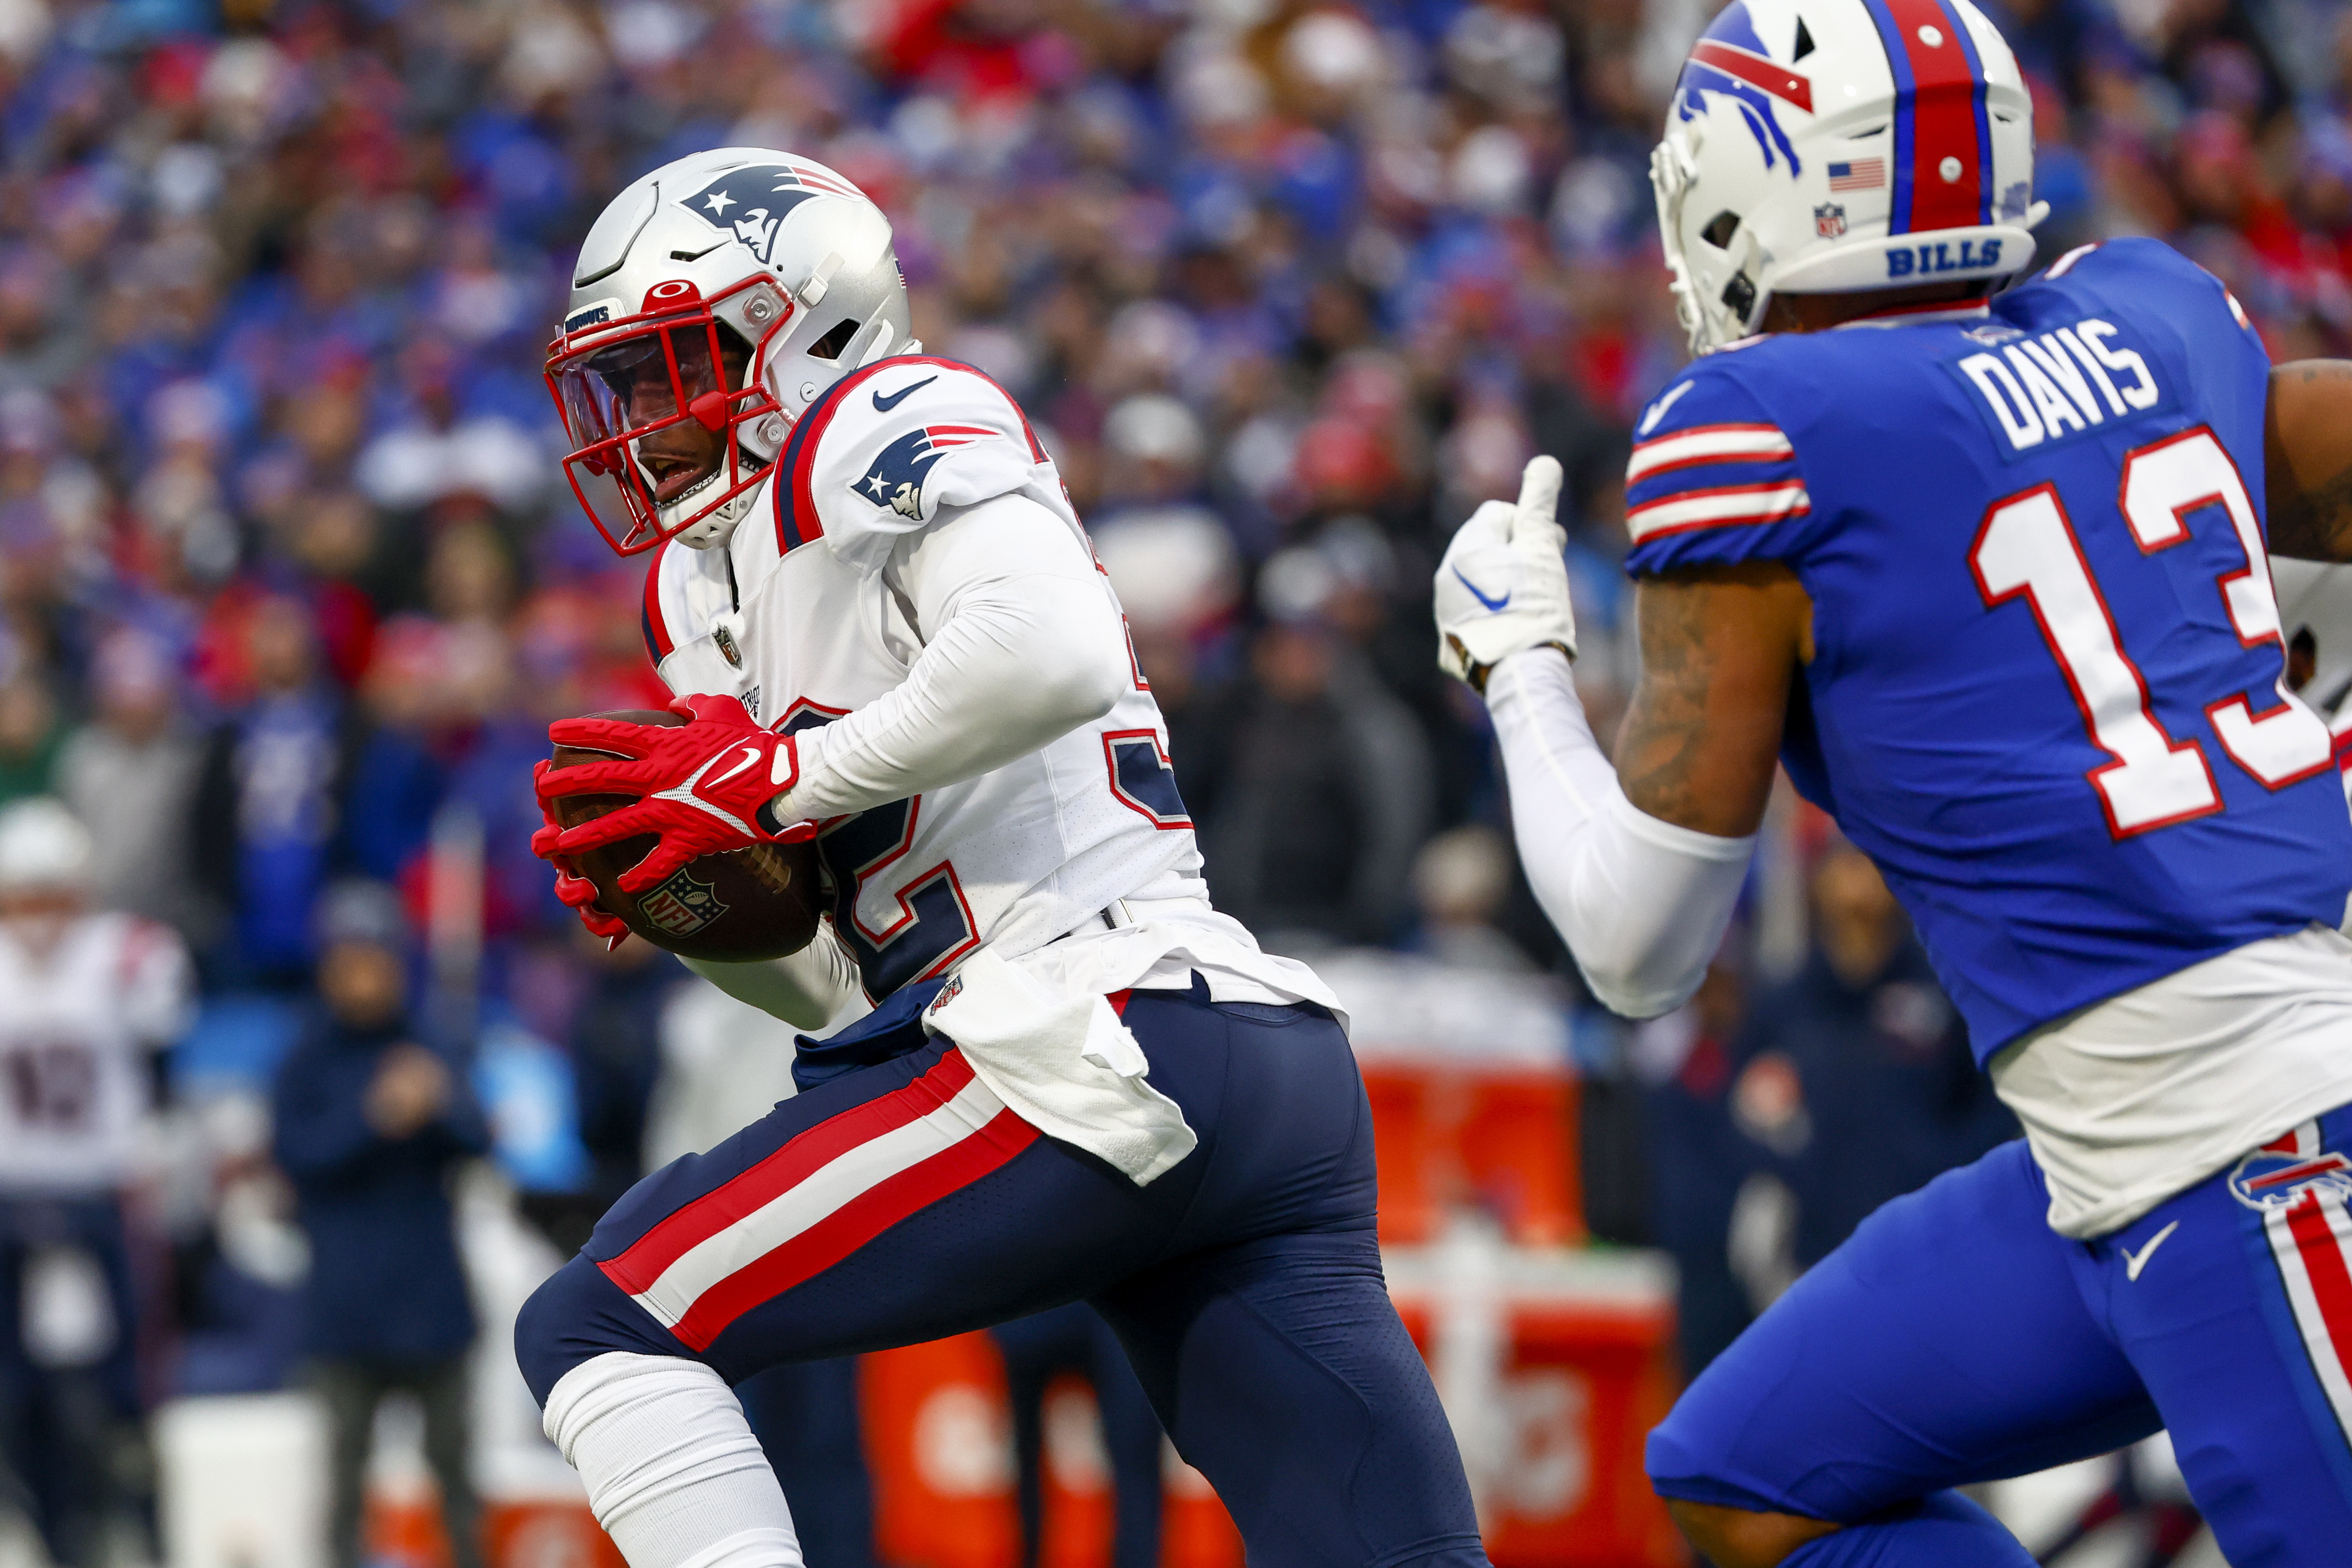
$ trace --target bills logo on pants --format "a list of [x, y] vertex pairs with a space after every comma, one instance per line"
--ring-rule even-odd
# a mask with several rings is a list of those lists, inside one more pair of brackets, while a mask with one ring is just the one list
[[2229, 1182], [2238, 1201], [2259, 1210], [2295, 1322], [2315, 1373], [2347, 1438], [2352, 1440], [2352, 1214], [2347, 1214], [2347, 1195], [2352, 1195], [2352, 1157], [2322, 1148], [2318, 1122], [2310, 1121], [2242, 1160]]

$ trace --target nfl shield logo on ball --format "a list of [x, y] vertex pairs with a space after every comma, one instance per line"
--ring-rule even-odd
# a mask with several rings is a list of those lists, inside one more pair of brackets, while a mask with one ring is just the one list
[[1842, 204], [1828, 203], [1815, 206], [1813, 210], [1818, 237], [1835, 238], [1843, 236], [1847, 230], [1846, 210]]
[[714, 886], [693, 877], [683, 868], [639, 899], [639, 911], [649, 923], [673, 939], [683, 939], [699, 931], [726, 911], [729, 906], [716, 897]]

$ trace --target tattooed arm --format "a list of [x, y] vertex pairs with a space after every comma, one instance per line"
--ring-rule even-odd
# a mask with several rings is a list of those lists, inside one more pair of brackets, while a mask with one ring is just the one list
[[2271, 373], [2265, 434], [2266, 492], [2270, 551], [2274, 554], [2326, 562], [2352, 562], [2352, 361], [2308, 360], [2278, 365]]
[[1620, 736], [1614, 766], [1594, 739], [1576, 694], [1570, 664], [1556, 648], [1538, 646], [1496, 663], [1486, 688], [1509, 781], [1514, 831], [1532, 889], [1567, 942], [1595, 996], [1627, 1016], [1654, 1016], [1685, 1001], [1704, 976], [1737, 902], [1770, 784], [1792, 669], [1804, 652], [1809, 604], [1794, 577], [1778, 564], [1686, 571], [1643, 582], [1637, 601], [1643, 668], [1633, 710]]
[[1799, 662], [1811, 658], [1811, 601], [1790, 570], [1776, 563], [1691, 570], [1643, 580], [1637, 591], [1637, 621], [1642, 658], [1641, 677], [1614, 752], [1618, 776], [1628, 801], [1653, 817], [1706, 834], [1734, 837], [1756, 832], [1773, 781], [1790, 684]]

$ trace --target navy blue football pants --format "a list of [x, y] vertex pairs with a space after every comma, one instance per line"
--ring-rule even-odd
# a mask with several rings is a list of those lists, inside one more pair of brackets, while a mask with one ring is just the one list
[[[1428, 1374], [1386, 1295], [1374, 1231], [1375, 1182], [1370, 1113], [1351, 1054], [1339, 1026], [1318, 1008], [1211, 1004], [1197, 979], [1192, 992], [1132, 992], [1122, 1016], [1150, 1059], [1150, 1082], [1181, 1106], [1200, 1147], [1148, 1187], [1003, 1111], [963, 1131], [972, 1070], [947, 1040], [922, 1037], [910, 998], [895, 997], [862, 1031], [866, 1064], [814, 1085], [705, 1155], [686, 1157], [643, 1180], [604, 1218], [588, 1245], [530, 1300], [516, 1327], [520, 1364], [541, 1402], [569, 1369], [609, 1351], [692, 1357], [734, 1384], [769, 1366], [935, 1340], [1085, 1299], [1110, 1322], [1179, 1452], [1213, 1483], [1240, 1529], [1255, 1568], [1485, 1563], [1463, 1468]], [[908, 1052], [887, 1056], [890, 1030]]]
[[[2048, 1229], [2046, 1185], [2021, 1141], [1878, 1209], [1845, 1244], [1806, 1274], [1696, 1381], [1648, 1442], [1647, 1469], [1668, 1497], [1857, 1523], [1961, 1484], [2017, 1475], [2105, 1452], [2168, 1427], [2193, 1498], [2233, 1568], [2321, 1568], [2352, 1560], [2352, 1110], [2338, 1110], [2179, 1194], [2118, 1232], [2085, 1243]], [[1887, 1568], [2022, 1559], [1906, 1551], [1899, 1524], [1871, 1529]], [[1806, 1568], [1843, 1562], [1827, 1546], [1789, 1560]]]

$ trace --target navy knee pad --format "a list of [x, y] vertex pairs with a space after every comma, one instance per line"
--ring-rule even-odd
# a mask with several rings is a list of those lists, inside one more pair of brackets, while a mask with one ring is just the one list
[[2034, 1568], [2034, 1561], [2020, 1542], [1984, 1509], [1954, 1490], [1933, 1494], [1912, 1505], [1807, 1542], [1783, 1559], [1779, 1568]]
[[614, 1352], [688, 1357], [684, 1348], [584, 1256], [575, 1256], [540, 1287], [526, 1302], [517, 1317], [514, 1338], [517, 1362], [536, 1400], [543, 1406], [556, 1383], [574, 1367], [600, 1354]]

